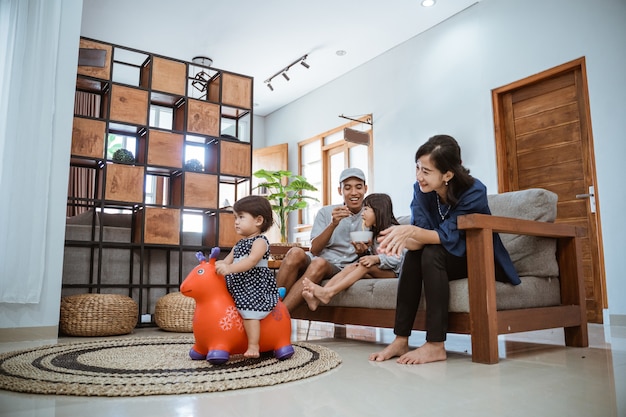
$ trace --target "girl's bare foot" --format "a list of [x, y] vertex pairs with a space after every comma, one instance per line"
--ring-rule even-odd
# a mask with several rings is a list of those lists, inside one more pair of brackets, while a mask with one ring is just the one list
[[421, 364], [439, 361], [445, 361], [447, 357], [444, 344], [443, 342], [427, 342], [419, 348], [403, 354], [397, 361], [399, 364]]
[[249, 345], [247, 350], [248, 351], [244, 352], [244, 357], [249, 358], [259, 358], [260, 356], [260, 349], [259, 345]]
[[394, 357], [401, 356], [405, 354], [409, 351], [408, 341], [408, 337], [404, 337], [396, 336], [393, 342], [386, 347], [382, 351], [374, 353], [369, 356], [369, 361], [376, 361], [381, 362], [390, 359]]
[[302, 292], [302, 296], [311, 311], [315, 311], [319, 305], [320, 301], [305, 287]]
[[310, 293], [319, 300], [318, 304], [320, 302], [324, 304], [328, 304], [331, 300], [334, 294], [331, 293], [328, 289], [324, 287], [314, 283], [307, 278], [303, 278], [303, 288]]

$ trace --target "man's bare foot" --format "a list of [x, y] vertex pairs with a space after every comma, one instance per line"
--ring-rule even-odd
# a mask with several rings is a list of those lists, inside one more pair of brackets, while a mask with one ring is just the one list
[[260, 349], [259, 345], [249, 345], [247, 351], [242, 355], [247, 358], [259, 358], [260, 356]]
[[426, 342], [425, 344], [418, 348], [404, 354], [397, 359], [397, 362], [401, 364], [422, 364], [439, 361], [445, 361], [447, 357], [444, 344], [443, 342]]
[[320, 301], [305, 287], [302, 292], [302, 296], [311, 311], [315, 311], [319, 305]]
[[390, 359], [394, 357], [401, 356], [405, 354], [409, 351], [408, 341], [408, 337], [402, 337], [396, 336], [395, 340], [385, 348], [382, 351], [374, 353], [369, 356], [369, 361], [376, 361], [381, 362]]

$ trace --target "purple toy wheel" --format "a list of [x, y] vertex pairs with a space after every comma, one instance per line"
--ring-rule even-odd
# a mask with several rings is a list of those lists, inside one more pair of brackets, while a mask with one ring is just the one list
[[208, 354], [206, 358], [208, 362], [214, 365], [219, 365], [224, 363], [228, 361], [230, 355], [228, 351], [222, 350], [213, 350], [208, 352]]
[[192, 360], [204, 360], [206, 357], [206, 355], [203, 355], [199, 353], [192, 348], [189, 352], [189, 355]]
[[286, 346], [285, 346], [275, 350], [274, 353], [275, 358], [279, 360], [284, 360], [289, 358], [295, 353], [294, 349], [292, 345], [288, 345]]

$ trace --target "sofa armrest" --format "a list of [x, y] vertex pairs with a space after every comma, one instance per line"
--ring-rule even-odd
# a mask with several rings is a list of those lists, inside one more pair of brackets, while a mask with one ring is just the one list
[[561, 304], [585, 305], [584, 289], [582, 269], [582, 254], [579, 239], [585, 235], [585, 228], [564, 224], [559, 224], [511, 218], [481, 214], [471, 214], [458, 217], [458, 229], [466, 230], [467, 240], [468, 264], [471, 268], [475, 265], [487, 262], [490, 257], [488, 270], [479, 271], [493, 277], [495, 272], [493, 268], [493, 252], [492, 233], [510, 233], [552, 238], [557, 239], [557, 259], [559, 266], [561, 285]]
[[550, 237], [554, 238], [583, 236], [584, 232], [583, 228], [570, 225], [536, 221], [475, 213], [461, 216], [458, 217], [458, 228], [466, 230], [471, 229], [491, 229], [493, 232], [500, 233], [523, 234], [541, 237]]
[[[571, 319], [571, 328], [564, 328], [567, 345], [587, 345], [586, 332], [581, 330], [581, 325], [586, 329], [586, 309], [582, 268], [582, 254], [579, 238], [584, 235], [584, 229], [570, 225], [527, 220], [480, 214], [471, 214], [458, 217], [458, 228], [466, 231], [466, 241], [468, 265], [468, 288], [472, 334], [479, 337], [472, 337], [472, 351], [482, 351], [486, 357], [497, 358], [497, 345], [479, 346], [483, 337], [492, 340], [498, 335], [498, 316], [496, 310], [496, 300], [493, 246], [493, 233], [511, 233], [553, 238], [557, 239], [557, 259], [559, 266], [559, 276], [561, 288], [561, 305], [572, 305], [577, 307], [574, 315]], [[562, 321], [569, 321], [564, 316]]]

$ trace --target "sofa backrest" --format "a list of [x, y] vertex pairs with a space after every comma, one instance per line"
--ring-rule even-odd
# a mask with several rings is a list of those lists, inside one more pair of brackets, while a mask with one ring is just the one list
[[[556, 258], [556, 239], [520, 235], [500, 234], [502, 240], [509, 253], [520, 276], [553, 277], [558, 276], [558, 264]], [[515, 191], [498, 194], [488, 195], [488, 203], [493, 215], [523, 219], [537, 221], [554, 222], [556, 218], [558, 196], [554, 193], [544, 189], [533, 188], [525, 190]]]

